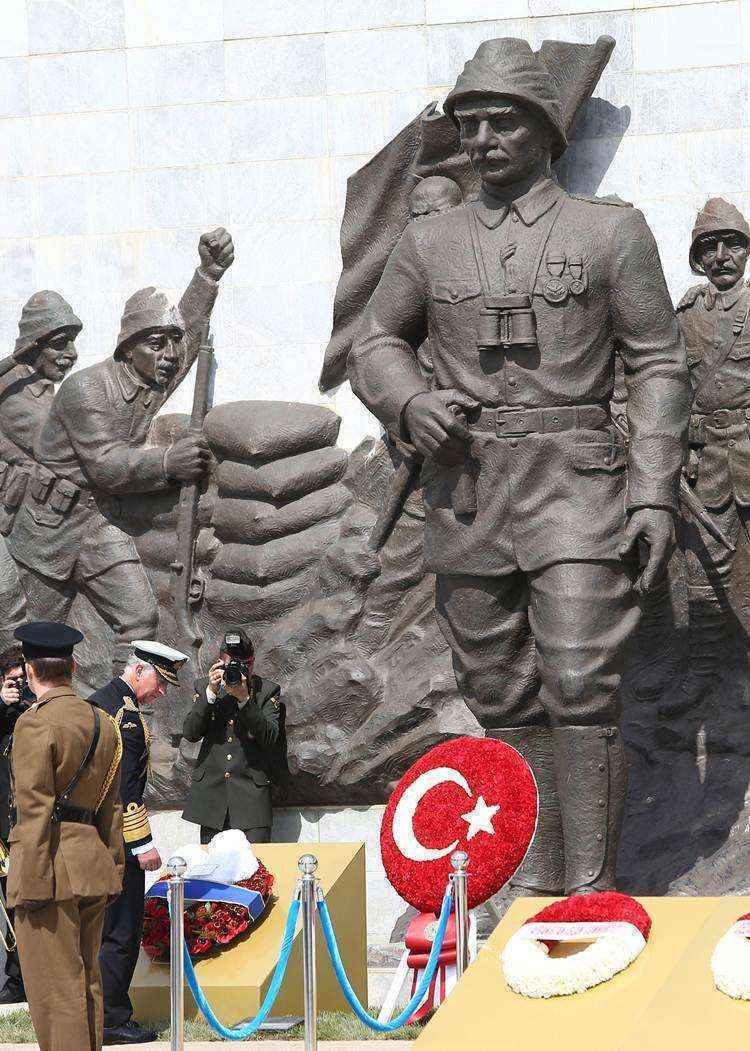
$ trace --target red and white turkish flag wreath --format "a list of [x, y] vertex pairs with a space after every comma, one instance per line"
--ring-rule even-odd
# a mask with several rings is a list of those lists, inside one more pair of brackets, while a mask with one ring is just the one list
[[[614, 892], [575, 895], [552, 904], [533, 916], [511, 936], [502, 953], [501, 966], [508, 985], [516, 992], [531, 998], [543, 998], [576, 994], [607, 981], [630, 965], [644, 949], [650, 932], [651, 920], [645, 909], [630, 896]], [[583, 948], [570, 954], [553, 955], [552, 950], [559, 942], [586, 943]]]
[[[517, 751], [500, 740], [461, 737], [434, 747], [402, 776], [386, 807], [381, 828], [381, 852], [386, 875], [398, 893], [421, 913], [411, 921], [405, 939], [407, 948], [380, 1016], [381, 1022], [389, 1019], [399, 992], [410, 970], [412, 992], [426, 963], [451, 868], [450, 857], [457, 850], [465, 851], [469, 857], [468, 906], [473, 910], [503, 887], [521, 866], [537, 827], [538, 791], [530, 767]], [[443, 1000], [455, 982], [455, 930], [451, 922], [441, 954], [439, 970], [421, 1008], [411, 1018], [419, 1021]]]

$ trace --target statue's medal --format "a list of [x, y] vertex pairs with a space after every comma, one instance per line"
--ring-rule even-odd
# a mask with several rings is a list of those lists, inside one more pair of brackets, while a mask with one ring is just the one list
[[568, 285], [560, 278], [551, 277], [543, 284], [543, 294], [546, 301], [552, 304], [558, 304], [565, 301], [569, 293]]
[[545, 262], [549, 277], [543, 282], [543, 296], [549, 304], [558, 304], [565, 301], [569, 293], [568, 283], [562, 278], [566, 265], [566, 258], [564, 254], [557, 254], [556, 250], [551, 250], [547, 255]]
[[568, 268], [571, 278], [569, 285], [570, 293], [575, 296], [582, 295], [586, 290], [586, 284], [583, 272], [583, 261], [581, 257], [576, 257], [568, 261]]

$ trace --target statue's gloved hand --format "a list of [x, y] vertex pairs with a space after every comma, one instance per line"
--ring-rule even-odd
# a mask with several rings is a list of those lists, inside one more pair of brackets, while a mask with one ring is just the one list
[[199, 252], [202, 270], [215, 281], [219, 280], [234, 261], [234, 245], [230, 234], [223, 228], [218, 228], [212, 231], [202, 234], [199, 243]]
[[422, 455], [443, 462], [459, 461], [463, 459], [473, 436], [461, 418], [462, 412], [475, 409], [478, 404], [475, 399], [457, 390], [437, 390], [418, 394], [409, 401], [404, 412], [404, 423], [408, 431], [410, 440]]
[[197, 481], [205, 475], [211, 463], [212, 455], [206, 439], [202, 434], [196, 435], [189, 434], [176, 440], [165, 454], [165, 468], [168, 479], [184, 481]]
[[648, 558], [645, 566], [634, 586], [637, 592], [644, 593], [649, 591], [657, 580], [661, 578], [666, 571], [674, 542], [674, 516], [670, 510], [659, 508], [639, 508], [632, 513], [626, 528], [624, 538], [619, 550], [620, 557], [625, 557], [639, 540], [648, 547]]

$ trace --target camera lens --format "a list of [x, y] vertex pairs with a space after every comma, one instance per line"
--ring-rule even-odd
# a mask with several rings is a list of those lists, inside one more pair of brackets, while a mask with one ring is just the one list
[[242, 679], [242, 670], [240, 664], [235, 661], [231, 661], [225, 666], [224, 677], [225, 685], [234, 686], [239, 685]]

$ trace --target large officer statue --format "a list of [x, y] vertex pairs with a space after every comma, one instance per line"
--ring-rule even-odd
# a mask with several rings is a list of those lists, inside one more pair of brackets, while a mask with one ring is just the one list
[[[411, 442], [424, 458], [425, 562], [437, 575], [436, 610], [468, 702], [487, 734], [514, 744], [530, 760], [540, 787], [539, 834], [515, 885], [532, 893], [588, 892], [612, 887], [626, 794], [627, 762], [618, 727], [618, 689], [626, 644], [639, 621], [638, 589], [648, 589], [665, 569], [672, 535], [691, 392], [683, 347], [652, 234], [640, 212], [622, 202], [571, 197], [551, 177], [551, 164], [568, 146], [553, 78], [526, 42], [514, 38], [483, 42], [443, 105], [460, 130], [461, 142], [482, 182], [478, 201], [408, 224], [371, 299], [349, 356], [349, 374], [354, 391], [391, 432]], [[609, 413], [617, 344], [624, 359], [628, 384], [629, 452], [617, 440]], [[433, 390], [424, 381], [415, 352], [428, 334], [434, 368]], [[537, 647], [529, 675], [518, 676], [519, 654]], [[638, 583], [634, 551], [639, 540], [649, 554]]]
[[[678, 319], [685, 341], [694, 397], [689, 433], [690, 450], [686, 473], [698, 497], [730, 543], [737, 544], [750, 514], [750, 439], [747, 432], [750, 409], [750, 290], [743, 280], [750, 244], [750, 226], [735, 206], [719, 198], [713, 198], [699, 211], [691, 238], [689, 260], [692, 271], [709, 279], [690, 288], [677, 307]], [[684, 527], [689, 606], [689, 668], [680, 685], [660, 707], [663, 714], [679, 714], [692, 708], [708, 691], [715, 679], [719, 650], [726, 632], [733, 554], [696, 520], [688, 519]]]
[[0, 362], [0, 542], [0, 633], [5, 639], [26, 620], [26, 603], [16, 567], [5, 542], [26, 489], [34, 462], [33, 455], [34, 444], [52, 404], [55, 385], [63, 379], [77, 359], [75, 340], [83, 326], [65, 299], [56, 292], [44, 290], [33, 294], [22, 308], [18, 334], [12, 356]]
[[83, 591], [115, 634], [114, 671], [120, 674], [133, 639], [154, 636], [158, 626], [158, 605], [132, 539], [119, 527], [120, 496], [162, 490], [179, 481], [194, 481], [205, 475], [211, 454], [203, 437], [184, 436], [165, 449], [144, 444], [152, 421], [190, 369], [196, 357], [203, 328], [215, 302], [219, 280], [234, 259], [230, 235], [223, 229], [202, 235], [199, 245], [201, 263], [176, 308], [155, 288], [142, 289], [127, 300], [114, 355], [69, 377], [60, 387], [34, 448], [36, 464], [8, 541], [31, 606], [37, 615], [64, 621], [78, 590]]

